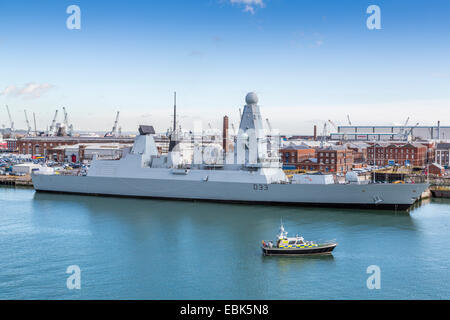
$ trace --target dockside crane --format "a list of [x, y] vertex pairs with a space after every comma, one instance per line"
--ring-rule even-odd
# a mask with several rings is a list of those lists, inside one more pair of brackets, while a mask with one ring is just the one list
[[50, 135], [54, 135], [52, 136], [56, 135], [56, 121], [58, 113], [58, 109], [57, 111], [56, 109], [55, 114], [50, 127], [48, 131], [49, 136]]
[[28, 119], [27, 113], [25, 109], [24, 111], [25, 117], [27, 128], [27, 135], [30, 135], [32, 130], [30, 123]]
[[401, 130], [401, 133], [405, 133], [407, 124], [408, 124], [410, 117], [408, 117], [406, 121]]
[[33, 113], [34, 127], [35, 136], [37, 136], [37, 132], [36, 119], [34, 111]]
[[[338, 133], [340, 134], [338, 126], [332, 121], [330, 120], [327, 121], [335, 128], [337, 134]], [[341, 138], [342, 141], [342, 139], [346, 140], [346, 136], [344, 134]]]
[[268, 118], [266, 118], [266, 122], [268, 126], [270, 134], [271, 132], [272, 134], [272, 127], [270, 123]]
[[112, 134], [113, 136], [117, 136], [118, 126], [119, 116], [120, 112], [118, 111], [116, 115], [116, 116], [113, 128], [112, 129]]
[[329, 120], [328, 121], [335, 129], [337, 133], [339, 130], [337, 126], [333, 121]]
[[325, 121], [322, 134], [321, 139], [320, 148], [323, 149], [324, 147], [325, 140], [327, 132], [327, 124]]
[[[409, 131], [405, 133], [404, 137], [405, 141], [409, 141], [412, 140], [412, 133], [415, 128], [419, 126], [419, 123], [416, 123]], [[411, 137], [411, 139], [409, 138]]]
[[72, 134], [73, 129], [73, 125], [69, 125], [68, 116], [67, 112], [65, 107], [63, 107], [64, 117], [64, 124], [66, 128], [67, 132], [67, 133], [70, 137]]
[[118, 135], [118, 126], [119, 116], [120, 112], [118, 110], [117, 112], [114, 124], [111, 131], [105, 134], [107, 135], [104, 136], [108, 136], [117, 137]]
[[231, 125], [233, 132], [233, 136], [236, 137], [236, 132], [235, 128], [234, 123], [231, 123]]
[[15, 131], [14, 128], [14, 123], [12, 119], [8, 105], [6, 105], [6, 110], [7, 108], [8, 115], [10, 122], [10, 127], [11, 137], [14, 137], [15, 136], [14, 131]]

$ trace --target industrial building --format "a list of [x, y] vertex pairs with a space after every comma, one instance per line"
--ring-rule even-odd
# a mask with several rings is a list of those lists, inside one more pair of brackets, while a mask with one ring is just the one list
[[47, 156], [49, 150], [59, 146], [65, 146], [79, 144], [106, 143], [115, 143], [132, 144], [135, 138], [118, 138], [112, 137], [108, 138], [98, 137], [76, 137], [64, 136], [60, 137], [56, 136], [29, 137], [25, 137], [17, 140], [17, 149], [20, 154], [29, 154], [34, 157]]
[[[316, 149], [303, 149], [305, 151], [299, 155], [294, 151], [294, 155], [292, 151], [283, 150], [282, 153], [283, 164], [285, 169], [297, 169], [309, 171], [319, 171], [323, 173], [337, 173], [342, 174], [352, 170], [354, 164], [353, 159], [353, 151], [342, 146], [335, 146]], [[310, 154], [314, 151], [314, 156], [309, 157], [305, 157]], [[300, 159], [297, 161], [294, 159]]]
[[51, 160], [59, 162], [71, 162], [73, 163], [93, 160], [93, 158], [115, 160], [120, 159], [126, 150], [131, 148], [133, 144], [105, 143], [92, 143], [88, 144], [65, 145], [58, 146], [48, 150], [47, 156], [47, 160]]
[[436, 147], [435, 155], [435, 159], [436, 163], [440, 165], [448, 168], [450, 165], [450, 143], [438, 143]]
[[316, 157], [315, 156], [315, 149], [310, 148], [306, 146], [301, 145], [299, 146], [294, 146], [290, 145], [292, 146], [287, 146], [281, 149], [280, 151], [281, 159], [284, 165], [289, 165], [294, 166], [307, 159]]
[[[70, 146], [79, 144], [83, 144], [87, 145], [92, 144], [106, 144], [110, 143], [123, 144], [132, 144], [134, 141], [134, 137], [88, 137], [60, 136], [62, 137], [54, 136], [40, 136], [36, 137], [31, 136], [27, 137], [24, 137], [17, 140], [17, 145], [16, 150], [21, 154], [28, 154], [34, 157], [44, 157], [48, 158], [49, 152], [57, 147], [64, 146]], [[167, 153], [168, 147], [168, 138], [164, 136], [158, 136], [154, 138], [161, 153]]]
[[346, 148], [342, 146], [336, 146], [317, 150], [317, 162], [319, 166], [319, 171], [324, 172], [341, 173], [345, 173], [352, 170], [353, 166], [353, 151]]
[[12, 167], [12, 172], [16, 174], [18, 173], [21, 174], [31, 174], [32, 170], [41, 168], [41, 165], [36, 164], [32, 163], [23, 163], [21, 164], [17, 164]]
[[407, 138], [422, 140], [441, 140], [450, 139], [450, 126], [441, 126], [439, 124], [436, 126], [418, 126], [420, 125], [411, 126], [337, 126], [337, 132], [331, 133], [329, 137], [333, 140], [348, 140], [371, 141], [404, 141], [409, 139]]
[[399, 165], [405, 165], [418, 166], [422, 167], [426, 165], [428, 161], [428, 147], [420, 143], [410, 143], [402, 144], [386, 143], [380, 142], [372, 145], [367, 148], [367, 162], [372, 165], [376, 165], [381, 166], [398, 164]]

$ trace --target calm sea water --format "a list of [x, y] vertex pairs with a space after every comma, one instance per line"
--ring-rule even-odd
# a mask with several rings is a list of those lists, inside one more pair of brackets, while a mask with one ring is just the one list
[[[450, 298], [450, 201], [436, 200], [423, 204], [409, 214], [390, 212], [217, 204], [196, 202], [181, 202], [42, 194], [30, 189], [0, 188], [0, 299], [446, 299]], [[318, 257], [262, 257], [260, 249], [261, 239], [273, 239], [278, 231], [280, 217], [291, 234], [301, 233], [306, 239], [337, 239], [339, 244], [332, 256]], [[367, 269], [371, 265], [378, 265], [381, 270], [381, 290], [369, 290], [366, 285]], [[81, 290], [68, 290], [66, 268], [75, 264], [81, 268]]]

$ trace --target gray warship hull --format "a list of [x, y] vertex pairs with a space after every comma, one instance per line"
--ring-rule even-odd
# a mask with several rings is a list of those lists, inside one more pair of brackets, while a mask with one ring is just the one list
[[195, 200], [234, 203], [269, 204], [278, 205], [308, 206], [377, 209], [398, 210], [408, 210], [420, 197], [423, 192], [428, 188], [428, 184], [368, 184], [364, 185], [352, 184], [309, 185], [297, 184], [269, 184], [238, 182], [224, 182], [169, 179], [131, 178], [119, 177], [99, 177], [60, 175], [32, 175], [34, 187], [37, 191], [91, 195], [152, 198], [179, 200]]

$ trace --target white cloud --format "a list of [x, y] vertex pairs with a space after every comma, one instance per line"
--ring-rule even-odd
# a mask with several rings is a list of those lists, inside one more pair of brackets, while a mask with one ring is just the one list
[[32, 83], [27, 83], [21, 88], [14, 85], [10, 85], [0, 92], [0, 96], [2, 95], [10, 97], [21, 97], [25, 99], [36, 99], [41, 97], [45, 93], [53, 87], [53, 86], [47, 83], [42, 84]]
[[264, 8], [265, 6], [264, 0], [229, 0], [231, 4], [235, 5], [244, 6], [243, 12], [249, 12], [252, 14], [256, 13], [255, 12], [255, 8], [257, 7]]

